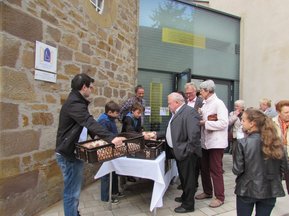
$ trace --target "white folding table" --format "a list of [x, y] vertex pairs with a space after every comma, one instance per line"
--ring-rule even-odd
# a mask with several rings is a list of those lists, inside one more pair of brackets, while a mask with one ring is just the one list
[[122, 157], [105, 162], [102, 165], [97, 173], [94, 178], [97, 179], [105, 175], [114, 171], [120, 175], [132, 176], [137, 177], [154, 180], [154, 183], [151, 200], [150, 207], [150, 211], [156, 211], [156, 208], [163, 206], [163, 196], [169, 185], [171, 180], [177, 175], [177, 169], [175, 160], [169, 160], [169, 168], [165, 173], [165, 152], [163, 152], [154, 160], [141, 159]]

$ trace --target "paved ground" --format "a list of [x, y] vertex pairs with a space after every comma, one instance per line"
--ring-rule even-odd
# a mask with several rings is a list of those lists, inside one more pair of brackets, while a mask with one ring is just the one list
[[[126, 191], [123, 192], [127, 195], [117, 204], [112, 204], [112, 211], [108, 211], [108, 203], [101, 202], [100, 197], [100, 181], [97, 181], [84, 189], [81, 194], [80, 203], [80, 212], [82, 216], [144, 216], [153, 215], [149, 210], [150, 201], [152, 188], [153, 188], [153, 181], [142, 179], [134, 183], [129, 183]], [[210, 200], [200, 201], [196, 199], [195, 210], [193, 213], [181, 214], [174, 213], [174, 208], [179, 205], [174, 200], [175, 197], [180, 196], [181, 191], [176, 189], [177, 188], [177, 184], [170, 185], [163, 199], [165, 205], [161, 208], [158, 208], [157, 212], [157, 216], [183, 215], [200, 216], [211, 216], [215, 215], [222, 216], [236, 216], [236, 210], [234, 190], [235, 182], [234, 184], [235, 176], [231, 173], [232, 163], [231, 155], [225, 154], [224, 159], [224, 168], [225, 172], [224, 176], [225, 188], [225, 195], [226, 197], [225, 204], [218, 208], [212, 208], [208, 207]], [[278, 199], [275, 207], [271, 215], [272, 216], [289, 216], [289, 197], [287, 194], [286, 196]], [[64, 216], [62, 203], [61, 201], [37, 215], [38, 216]], [[197, 193], [203, 192], [200, 186]]]

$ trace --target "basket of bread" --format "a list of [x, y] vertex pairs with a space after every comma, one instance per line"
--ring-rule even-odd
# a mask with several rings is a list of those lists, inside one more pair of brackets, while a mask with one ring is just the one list
[[117, 136], [121, 137], [123, 141], [122, 145], [115, 145], [111, 143], [107, 143], [106, 141], [99, 139], [95, 139], [89, 140], [82, 142], [76, 143], [76, 158], [84, 161], [90, 163], [102, 162], [114, 159], [120, 157], [125, 156], [130, 153], [133, 153], [138, 151], [142, 148], [144, 140], [143, 136], [139, 134], [133, 133], [122, 133]]
[[92, 139], [94, 140], [90, 140], [82, 142], [76, 143], [76, 158], [77, 158], [86, 162], [90, 163], [101, 162], [113, 159], [114, 157], [114, 150], [115, 146], [111, 143], [107, 143], [106, 141], [99, 139]]

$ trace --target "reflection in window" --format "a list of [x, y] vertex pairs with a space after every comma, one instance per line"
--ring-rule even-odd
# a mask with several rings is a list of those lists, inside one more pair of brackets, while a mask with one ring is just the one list
[[102, 14], [104, 7], [104, 0], [90, 0], [90, 1], [94, 7], [95, 7], [97, 12], [100, 14]]
[[169, 27], [178, 26], [177, 30], [178, 29], [188, 30], [192, 25], [194, 12], [195, 7], [189, 7], [176, 1], [170, 0], [140, 0], [140, 26], [145, 26], [155, 28]]
[[239, 76], [239, 63], [240, 53], [239, 49], [240, 39], [240, 18], [212, 10], [174, 0], [139, 0], [140, 4], [139, 31], [139, 42], [138, 64], [140, 68], [159, 71], [174, 72], [185, 70], [183, 68], [191, 68], [195, 76], [222, 78], [230, 80], [237, 80]]

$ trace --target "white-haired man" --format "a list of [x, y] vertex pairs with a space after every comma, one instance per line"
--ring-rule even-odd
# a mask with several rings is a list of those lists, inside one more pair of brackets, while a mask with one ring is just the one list
[[202, 98], [197, 96], [197, 86], [192, 82], [188, 83], [186, 83], [184, 87], [185, 89], [185, 94], [187, 98], [187, 104], [192, 107], [196, 109], [197, 110], [202, 107], [203, 103], [203, 99]]
[[194, 211], [195, 200], [194, 199], [196, 182], [195, 181], [195, 176], [194, 172], [197, 158], [201, 156], [200, 131], [199, 120], [200, 122], [200, 116], [198, 112], [194, 109], [185, 104], [185, 100], [181, 94], [175, 92], [168, 95], [168, 106], [172, 114], [172, 116], [168, 124], [166, 132], [158, 133], [157, 132], [158, 138], [165, 136], [169, 149], [176, 159], [179, 176], [181, 183], [183, 192], [181, 197], [176, 197], [174, 201], [182, 203], [181, 205], [173, 210], [177, 213], [181, 213], [192, 212]]
[[[187, 100], [187, 105], [194, 108], [198, 111], [203, 105], [203, 100], [202, 98], [197, 96], [197, 93], [198, 89], [194, 82], [189, 82], [191, 83], [186, 83], [184, 87]], [[198, 186], [198, 180], [200, 172], [200, 167], [201, 163], [200, 156], [197, 160], [195, 172], [196, 184], [196, 189]], [[180, 186], [179, 184], [178, 189], [181, 189], [181, 185]]]

